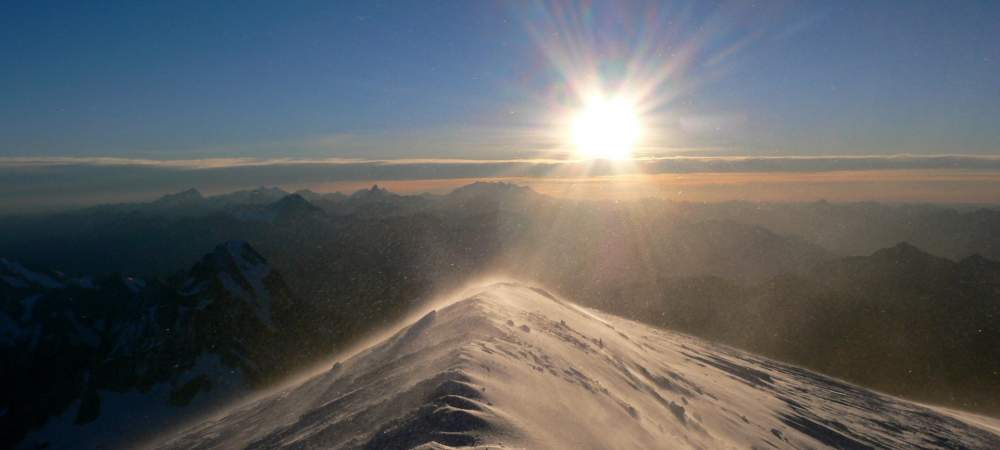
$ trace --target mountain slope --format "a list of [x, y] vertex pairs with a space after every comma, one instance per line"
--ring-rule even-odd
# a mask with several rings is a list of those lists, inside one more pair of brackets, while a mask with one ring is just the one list
[[70, 448], [78, 446], [115, 447], [164, 424], [248, 392], [316, 354], [302, 330], [309, 330], [311, 337], [331, 339], [326, 329], [310, 319], [311, 310], [293, 297], [281, 276], [246, 242], [232, 241], [218, 246], [188, 270], [168, 280], [144, 279], [119, 275], [71, 279], [55, 271], [34, 271], [14, 261], [0, 259], [0, 385], [11, 387], [0, 392], [0, 449], [19, 443], [24, 448]]
[[676, 334], [586, 310], [558, 299], [539, 289], [507, 283], [490, 286], [460, 301], [430, 313], [393, 336], [294, 387], [240, 407], [161, 442], [163, 448], [436, 448], [471, 445], [537, 448], [913, 448], [998, 448], [1000, 435], [942, 413], [790, 366]]
[[838, 258], [818, 265], [804, 274], [779, 276], [754, 284], [741, 284], [719, 277], [664, 277], [651, 282], [619, 285], [591, 291], [585, 283], [560, 287], [561, 291], [590, 307], [657, 326], [681, 331], [778, 359], [909, 399], [1000, 416], [1000, 263], [975, 255], [958, 263], [931, 255], [911, 245], [902, 243], [867, 256]]

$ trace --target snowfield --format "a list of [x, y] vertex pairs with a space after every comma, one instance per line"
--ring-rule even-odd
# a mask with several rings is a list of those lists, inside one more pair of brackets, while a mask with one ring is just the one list
[[538, 289], [510, 282], [488, 286], [474, 295], [430, 313], [393, 336], [302, 383], [235, 409], [157, 443], [160, 448], [441, 448], [462, 447], [555, 449], [752, 448], [1000, 448], [1000, 437], [980, 421], [904, 401], [782, 363], [575, 306]]

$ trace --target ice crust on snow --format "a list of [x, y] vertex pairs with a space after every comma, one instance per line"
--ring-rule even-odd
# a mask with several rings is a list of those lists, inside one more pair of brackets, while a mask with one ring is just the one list
[[533, 287], [506, 283], [489, 286], [472, 296], [428, 314], [386, 340], [293, 387], [239, 407], [158, 443], [164, 448], [450, 448], [455, 447], [569, 449], [738, 448], [1000, 448], [1000, 436], [975, 422], [859, 387], [786, 364], [582, 308]]

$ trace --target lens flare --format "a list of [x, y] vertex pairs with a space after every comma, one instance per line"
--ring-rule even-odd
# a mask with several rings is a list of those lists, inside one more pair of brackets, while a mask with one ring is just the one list
[[633, 148], [641, 135], [641, 125], [635, 106], [624, 98], [620, 97], [609, 98], [599, 95], [591, 97], [573, 119], [570, 132], [573, 144], [579, 157], [586, 159], [622, 160], [631, 158]]

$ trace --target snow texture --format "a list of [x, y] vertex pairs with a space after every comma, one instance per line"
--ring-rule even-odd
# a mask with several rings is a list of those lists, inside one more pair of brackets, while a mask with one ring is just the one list
[[159, 442], [161, 448], [413, 448], [436, 449], [453, 447], [571, 449], [734, 448], [951, 448], [1000, 449], [1000, 437], [975, 416], [946, 412], [884, 395], [786, 364], [575, 306], [540, 289], [503, 282], [431, 313], [382, 342], [297, 385], [229, 411]]

